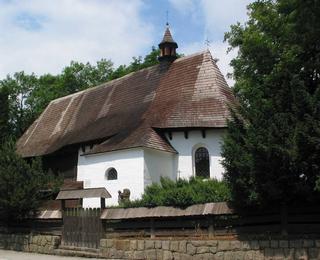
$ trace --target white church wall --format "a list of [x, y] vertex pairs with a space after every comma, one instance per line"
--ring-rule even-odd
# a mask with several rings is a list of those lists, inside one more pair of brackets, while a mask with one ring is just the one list
[[[82, 155], [83, 153], [80, 148], [78, 158], [77, 181], [84, 181], [84, 188], [88, 188], [105, 187], [112, 197], [107, 199], [106, 200], [106, 205], [109, 206], [118, 204], [118, 191], [127, 188], [131, 191], [130, 199], [135, 199], [140, 198], [144, 190], [144, 182], [143, 184], [144, 176], [144, 168], [143, 149], [130, 149], [98, 154], [88, 155]], [[83, 207], [100, 207], [100, 198], [89, 198], [83, 200]], [[107, 180], [105, 176], [106, 171], [111, 167], [116, 168], [118, 175], [118, 180]]]
[[169, 178], [176, 181], [177, 175], [176, 177], [177, 169], [177, 163], [178, 155], [166, 152], [153, 149], [149, 149], [145, 148], [144, 151], [144, 185], [145, 187], [153, 183], [159, 183], [161, 176]]
[[190, 178], [191, 176], [195, 176], [194, 153], [196, 149], [202, 146], [207, 148], [209, 152], [210, 158], [210, 177], [215, 178], [221, 180], [222, 176], [224, 170], [221, 163], [221, 147], [222, 137], [224, 133], [224, 129], [211, 129], [206, 131], [205, 139], [202, 135], [202, 133], [200, 130], [196, 130], [188, 131], [188, 138], [185, 138], [184, 132], [172, 132], [172, 137], [171, 141], [168, 134], [165, 135], [171, 144], [179, 153], [177, 169], [177, 178]]

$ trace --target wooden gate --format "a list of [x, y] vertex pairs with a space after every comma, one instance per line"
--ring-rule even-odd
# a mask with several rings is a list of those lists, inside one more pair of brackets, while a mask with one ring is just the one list
[[62, 241], [62, 245], [68, 246], [81, 247], [95, 248], [99, 248], [100, 240], [103, 236], [103, 229], [102, 222], [100, 219], [101, 209], [68, 208], [63, 211], [63, 218]]

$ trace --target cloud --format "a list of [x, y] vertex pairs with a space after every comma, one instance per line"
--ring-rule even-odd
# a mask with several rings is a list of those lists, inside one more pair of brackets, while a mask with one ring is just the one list
[[136, 56], [142, 53], [152, 45], [153, 26], [144, 23], [139, 13], [144, 7], [142, 0], [111, 0], [107, 1], [101, 0], [61, 0], [57, 1], [45, 0], [31, 0], [25, 1], [14, 0], [10, 1], [0, 1], [0, 29], [1, 33], [0, 44], [0, 78], [18, 71], [23, 70], [29, 73], [34, 72], [38, 74], [49, 73], [57, 73], [72, 60], [94, 62], [103, 57], [111, 59], [117, 65], [130, 62], [132, 56]]
[[235, 24], [238, 22], [244, 23], [247, 18], [246, 6], [253, 0], [223, 0], [225, 1], [217, 0], [205, 0], [197, 1], [198, 5], [195, 7], [195, 1], [189, 0], [170, 0], [170, 4], [184, 16], [192, 16], [194, 12], [200, 12], [204, 21], [205, 33], [200, 42], [199, 39], [186, 44], [182, 44], [181, 48], [181, 52], [185, 54], [189, 54], [206, 49], [205, 40], [209, 39], [210, 43], [209, 48], [213, 57], [218, 59], [218, 65], [230, 86], [234, 85], [234, 80], [227, 77], [227, 75], [233, 71], [230, 65], [231, 60], [236, 57], [237, 50], [233, 50], [227, 54], [228, 44], [223, 41], [225, 32], [229, 31], [230, 25]]

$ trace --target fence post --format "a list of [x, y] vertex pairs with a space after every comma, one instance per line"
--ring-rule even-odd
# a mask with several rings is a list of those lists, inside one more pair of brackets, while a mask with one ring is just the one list
[[284, 203], [281, 207], [281, 235], [286, 236], [288, 235], [287, 227], [288, 225], [288, 213], [287, 208], [285, 204]]
[[151, 219], [150, 222], [150, 238], [153, 239], [155, 238], [155, 230], [154, 223], [154, 219]]
[[214, 218], [213, 216], [209, 216], [209, 222], [208, 220], [209, 224], [208, 229], [208, 234], [209, 238], [213, 238], [214, 236], [214, 221], [213, 217]]

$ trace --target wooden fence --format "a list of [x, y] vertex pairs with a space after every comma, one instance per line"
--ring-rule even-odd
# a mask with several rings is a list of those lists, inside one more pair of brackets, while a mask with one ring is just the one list
[[223, 215], [218, 215], [175, 217], [142, 218], [136, 219], [108, 220], [104, 220], [106, 235], [108, 238], [123, 237], [178, 237], [201, 238], [220, 236], [249, 235], [293, 235], [320, 235], [320, 215], [319, 208], [305, 209], [302, 211], [297, 210], [289, 211], [284, 219], [282, 213], [270, 212], [263, 213], [261, 212], [239, 215], [235, 214]]
[[100, 244], [100, 239], [104, 236], [104, 232], [101, 219], [100, 221], [101, 209], [93, 209], [73, 208], [69, 208], [64, 210], [63, 215], [62, 242], [64, 246], [84, 247], [93, 248], [98, 248]]

